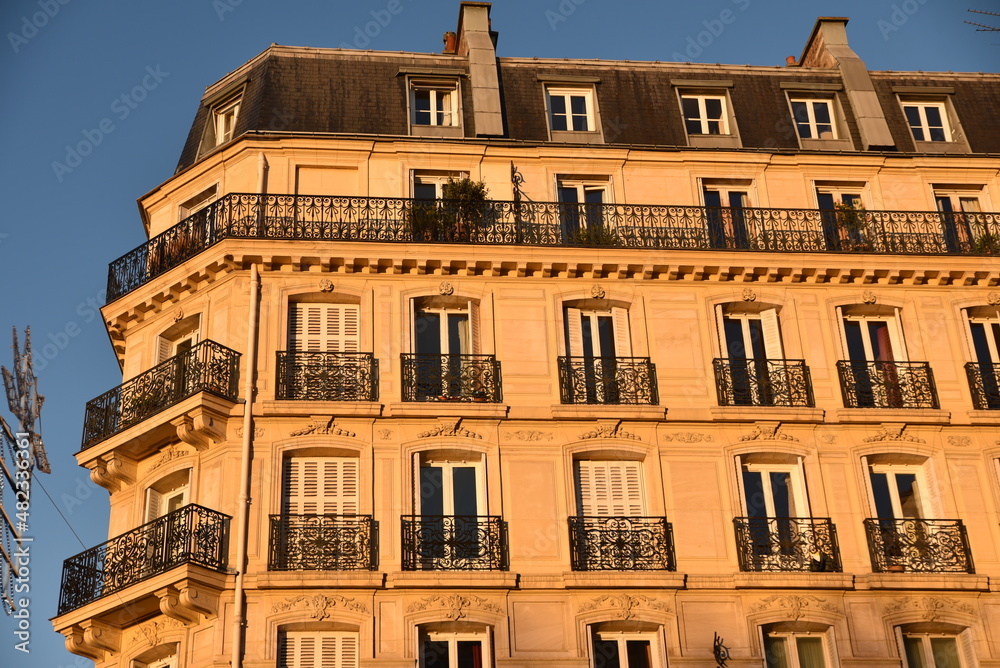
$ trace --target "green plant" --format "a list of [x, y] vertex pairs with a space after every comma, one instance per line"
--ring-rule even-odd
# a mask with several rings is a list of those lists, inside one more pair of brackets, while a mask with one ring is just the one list
[[976, 253], [991, 254], [1000, 253], [1000, 236], [991, 232], [985, 232], [974, 239], [972, 251]]
[[840, 202], [834, 205], [837, 212], [837, 218], [840, 225], [849, 231], [856, 232], [863, 230], [867, 222], [864, 214], [865, 210], [863, 204], [857, 200], [847, 202]]
[[603, 226], [593, 226], [591, 227], [583, 227], [570, 231], [568, 238], [569, 243], [573, 245], [610, 247], [622, 245], [620, 239], [610, 230]]
[[485, 216], [488, 191], [485, 183], [474, 181], [468, 178], [463, 178], [458, 180], [451, 179], [442, 186], [444, 229], [450, 240], [459, 240], [466, 241], [470, 239], [472, 231], [480, 226]]

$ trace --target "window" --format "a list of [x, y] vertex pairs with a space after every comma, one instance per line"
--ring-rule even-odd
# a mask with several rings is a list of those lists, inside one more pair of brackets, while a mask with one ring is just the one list
[[278, 668], [357, 668], [359, 664], [359, 639], [357, 632], [297, 632], [287, 631], [279, 637]]
[[976, 409], [1000, 409], [1000, 307], [974, 307], [966, 310], [966, 333], [973, 362], [966, 365]]
[[443, 187], [450, 181], [466, 178], [469, 174], [462, 172], [436, 172], [424, 171], [424, 172], [413, 172], [413, 198], [417, 200], [437, 200], [443, 198]]
[[993, 251], [1000, 250], [993, 241], [993, 236], [988, 233], [985, 216], [981, 215], [982, 208], [980, 199], [981, 189], [948, 189], [935, 187], [934, 192], [936, 208], [940, 212], [945, 234], [945, 240], [948, 251], [961, 252]]
[[792, 518], [809, 517], [809, 512], [802, 471], [802, 464], [799, 458], [794, 459], [771, 457], [763, 455], [750, 456], [746, 455], [738, 457], [741, 474], [740, 481], [743, 492], [745, 511], [748, 518]]
[[705, 181], [703, 185], [703, 197], [706, 213], [710, 247], [715, 248], [748, 248], [750, 244], [750, 232], [748, 228], [745, 207], [749, 206], [749, 195], [750, 183], [720, 183]]
[[418, 457], [417, 502], [419, 515], [432, 517], [449, 516], [477, 516], [485, 513], [486, 503], [486, 492], [482, 456], [475, 456], [471, 459], [462, 459], [450, 458], [446, 455], [425, 454]]
[[442, 297], [413, 299], [413, 349], [415, 353], [425, 355], [458, 355], [475, 354], [479, 352], [479, 305], [476, 301]]
[[546, 94], [550, 131], [555, 132], [594, 132], [597, 128], [595, 120], [593, 88], [576, 88], [546, 87]]
[[689, 135], [728, 135], [729, 133], [726, 109], [726, 97], [722, 95], [704, 95], [682, 94], [681, 101], [686, 130]]
[[560, 177], [557, 182], [558, 197], [560, 204], [560, 219], [564, 241], [572, 243], [600, 243], [604, 226], [604, 205], [610, 198], [609, 182], [607, 178], [582, 178]]
[[576, 483], [577, 511], [579, 515], [591, 517], [638, 517], [645, 515], [642, 478], [641, 461], [587, 460], [576, 460], [574, 464]]
[[898, 309], [884, 310], [858, 308], [841, 309], [844, 343], [849, 360], [858, 362], [871, 361], [889, 362], [906, 360], [907, 356], [899, 326]]
[[769, 631], [764, 633], [764, 647], [766, 668], [826, 668], [827, 664], [826, 660], [825, 633], [775, 631]]
[[290, 350], [313, 352], [358, 352], [360, 347], [360, 306], [356, 304], [299, 302], [289, 304], [288, 346]]
[[665, 665], [658, 631], [645, 631], [618, 630], [618, 624], [609, 623], [593, 628], [590, 639], [591, 647], [591, 668], [660, 668]]
[[487, 668], [492, 665], [491, 651], [488, 630], [478, 625], [460, 623], [439, 625], [449, 630], [431, 630], [423, 627], [420, 632], [420, 653], [419, 664], [420, 668]]
[[961, 658], [961, 651], [955, 635], [940, 633], [903, 633], [902, 639], [906, 662], [906, 668], [961, 668], [964, 664]]
[[450, 127], [459, 125], [458, 106], [458, 82], [443, 80], [410, 80], [410, 89], [411, 125]]
[[178, 208], [178, 220], [181, 221], [195, 213], [214, 201], [217, 195], [217, 186], [215, 184], [182, 203]]
[[865, 242], [864, 228], [866, 221], [863, 213], [864, 207], [861, 197], [865, 184], [839, 183], [817, 183], [816, 195], [823, 228], [824, 240], [827, 250], [849, 250]]
[[175, 356], [191, 350], [200, 340], [200, 315], [194, 315], [180, 320], [166, 330], [157, 338], [156, 363], [161, 363]]
[[144, 522], [149, 522], [180, 509], [188, 503], [188, 496], [190, 471], [186, 469], [165, 477], [152, 485], [146, 491]]
[[730, 304], [716, 306], [721, 348], [724, 356], [731, 360], [757, 359], [762, 360], [779, 360], [783, 358], [781, 338], [776, 308], [765, 308], [761, 310], [743, 310], [739, 304]]
[[905, 101], [902, 102], [903, 111], [915, 141], [947, 142], [952, 140], [951, 130], [949, 126], [947, 109], [945, 102]]
[[215, 146], [218, 146], [232, 140], [240, 105], [241, 98], [237, 97], [219, 105], [212, 110], [212, 118], [214, 126]]
[[590, 358], [610, 358], [631, 356], [631, 351], [628, 316], [628, 309], [620, 307], [609, 307], [605, 310], [566, 307], [566, 345], [570, 356]]
[[924, 473], [921, 467], [910, 465], [878, 464], [871, 463], [869, 469], [872, 499], [876, 515], [879, 519], [923, 518], [928, 516], [929, 497]]
[[792, 99], [791, 102], [794, 121], [799, 137], [803, 139], [838, 139], [832, 99]]
[[656, 403], [655, 374], [648, 358], [632, 358], [628, 313], [625, 307], [583, 302], [565, 308], [566, 357], [559, 358], [562, 403], [643, 404]]
[[288, 515], [302, 514], [307, 515], [355, 515], [359, 513], [359, 459], [349, 457], [293, 457], [286, 460], [283, 473], [284, 491], [282, 513]]

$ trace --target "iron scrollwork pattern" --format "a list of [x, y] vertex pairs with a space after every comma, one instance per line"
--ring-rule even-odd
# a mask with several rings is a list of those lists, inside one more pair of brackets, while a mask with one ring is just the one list
[[479, 401], [491, 403], [501, 403], [502, 397], [500, 362], [492, 355], [449, 354], [445, 355], [423, 354], [401, 354], [403, 401]]
[[655, 370], [655, 366], [647, 357], [606, 357], [560, 356], [558, 360], [562, 404], [616, 404], [655, 405], [659, 403]]
[[413, 515], [402, 517], [402, 568], [407, 571], [424, 570], [454, 570], [499, 571], [507, 569], [507, 525], [500, 516], [424, 516]]
[[727, 359], [715, 358], [713, 362], [720, 406], [771, 406], [810, 407], [814, 406], [809, 369], [803, 360], [777, 359]]
[[965, 366], [971, 392], [974, 408], [980, 410], [1000, 410], [1000, 364], [989, 363], [969, 362]]
[[376, 401], [378, 397], [378, 361], [372, 353], [317, 352], [304, 351], [277, 351], [275, 397], [280, 400], [345, 401]]
[[1000, 213], [789, 209], [630, 204], [573, 204], [524, 200], [473, 202], [369, 197], [228, 193], [110, 264], [107, 297], [110, 303], [225, 238], [299, 240], [460, 243], [660, 249], [721, 249], [738, 251], [883, 253], [888, 254], [994, 254], [1000, 251]]
[[238, 395], [239, 353], [210, 340], [205, 340], [185, 351], [168, 359], [117, 387], [88, 402], [86, 406], [82, 447], [86, 449], [142, 421], [199, 392], [206, 391], [236, 402]]
[[975, 573], [965, 525], [961, 520], [942, 520], [909, 518], [903, 519], [878, 519], [865, 519], [865, 525], [872, 564], [874, 572], [923, 572], [927, 573], [956, 572]]
[[622, 571], [675, 570], [672, 534], [672, 526], [662, 517], [641, 517], [619, 516], [610, 517], [590, 516], [569, 517], [572, 570], [578, 571], [613, 570]]
[[68, 559], [64, 562], [58, 614], [63, 614], [183, 564], [193, 564], [224, 573], [228, 564], [229, 516], [195, 504], [190, 504]]
[[837, 365], [845, 407], [850, 408], [939, 408], [933, 374], [928, 362], [874, 361], [838, 361]]
[[369, 515], [295, 514], [293, 515], [270, 515], [270, 545], [268, 569], [278, 571], [309, 570], [374, 570], [377, 566], [377, 539], [378, 523]]
[[842, 571], [835, 527], [829, 518], [758, 518], [740, 517], [734, 519], [738, 558], [741, 571], [815, 571], [838, 572]]

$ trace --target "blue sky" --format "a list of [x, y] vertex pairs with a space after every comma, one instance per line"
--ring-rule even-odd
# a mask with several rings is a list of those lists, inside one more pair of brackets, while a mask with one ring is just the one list
[[[144, 240], [135, 200], [171, 176], [204, 88], [272, 44], [440, 52], [442, 33], [455, 29], [458, 1], [390, 0], [264, 2], [260, 0], [103, 0], [3, 0], [0, 12], [0, 85], [4, 123], [0, 124], [2, 204], [0, 228], [0, 363], [10, 367], [9, 327], [32, 325], [41, 392], [46, 396], [42, 427], [54, 474], [37, 478], [29, 534], [33, 535], [31, 655], [14, 651], [13, 620], [0, 617], [0, 666], [89, 666], [66, 651], [47, 619], [55, 613], [62, 560], [107, 539], [107, 492], [93, 484], [71, 455], [79, 449], [84, 403], [122, 381], [99, 315], [108, 263]], [[872, 70], [997, 71], [1000, 60], [1000, 33], [976, 32], [964, 19], [1000, 25], [1000, 19], [967, 14], [968, 7], [1000, 13], [1000, 0], [852, 0], [826, 3], [795, 0], [703, 0], [699, 3], [626, 0], [496, 0], [492, 14], [500, 55], [645, 60], [683, 60], [760, 65], [783, 65], [787, 55], [799, 56], [817, 15], [849, 16], [848, 34], [853, 47]], [[68, 148], [83, 144], [86, 155], [71, 155]]]

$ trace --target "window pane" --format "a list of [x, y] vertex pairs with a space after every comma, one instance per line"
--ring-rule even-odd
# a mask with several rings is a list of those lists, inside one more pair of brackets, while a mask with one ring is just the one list
[[482, 646], [480, 641], [457, 641], [458, 668], [483, 668], [482, 661]]
[[416, 353], [421, 354], [441, 354], [441, 342], [440, 321], [439, 314], [435, 313], [430, 313], [418, 312], [416, 316], [415, 328], [416, 338]]
[[594, 668], [621, 668], [618, 651], [618, 643], [613, 640], [603, 640], [594, 636], [593, 641], [593, 662]]
[[566, 115], [566, 98], [562, 96], [556, 95], [551, 97], [550, 98], [550, 105], [553, 114], [560, 115]]
[[932, 128], [937, 127], [943, 127], [940, 108], [935, 106], [928, 106], [923, 108], [927, 120], [928, 126]]
[[943, 637], [945, 638], [931, 638], [930, 642], [934, 660], [934, 668], [960, 668], [960, 663], [958, 653], [957, 644], [955, 638]]
[[848, 354], [851, 361], [866, 361], [866, 356], [861, 331], [861, 325], [860, 321], [844, 320], [845, 337], [847, 341]]
[[468, 314], [464, 313], [458, 314], [448, 314], [448, 354], [468, 354], [471, 352], [468, 334], [469, 329], [468, 324]]
[[894, 516], [887, 476], [885, 473], [879, 473], [872, 471], [870, 474], [870, 478], [877, 517], [883, 519], [892, 519]]
[[572, 114], [577, 115], [582, 114], [586, 115], [587, 111], [586, 97], [574, 95], [570, 97]]
[[904, 106], [904, 112], [913, 134], [915, 140], [922, 141], [925, 139], [921, 121], [919, 108], [915, 106]]
[[446, 641], [428, 641], [423, 642], [422, 653], [422, 660], [421, 664], [422, 668], [449, 668], [449, 658], [448, 647], [449, 643]]
[[443, 487], [442, 468], [433, 466], [421, 466], [420, 471], [420, 513], [425, 516], [439, 516], [444, 514], [443, 507]]
[[793, 517], [793, 509], [791, 503], [791, 477], [790, 473], [784, 472], [772, 472], [769, 474], [774, 506], [774, 513], [775, 517]]
[[[437, 196], [436, 186], [432, 183], [414, 183], [414, 198], [418, 200], [435, 200]], [[429, 123], [429, 115], [428, 117], [428, 125]]]
[[767, 516], [766, 505], [763, 486], [763, 480], [761, 472], [744, 470], [742, 475], [746, 505], [747, 516], [751, 518], [763, 518]]
[[922, 516], [917, 492], [918, 488], [915, 474], [901, 473], [895, 473], [895, 479], [899, 496], [899, 501], [903, 517], [912, 518], [918, 518]]
[[473, 516], [478, 515], [477, 498], [476, 469], [472, 467], [457, 467], [453, 470], [454, 502], [454, 515]]
[[682, 98], [682, 106], [684, 117], [687, 119], [693, 119], [700, 118], [698, 100], [694, 98]]
[[612, 317], [609, 315], [602, 315], [598, 317], [598, 330], [600, 349], [600, 355], [604, 357], [614, 357], [616, 349], [614, 339], [614, 331]]
[[747, 346], [743, 334], [742, 324], [739, 319], [729, 318], [724, 318], [723, 322], [727, 348], [728, 358], [734, 360], [738, 360], [746, 359], [748, 355]]
[[767, 668], [791, 668], [788, 663], [786, 639], [767, 636], [764, 641], [765, 659]]
[[820, 124], [831, 124], [831, 117], [829, 103], [825, 102], [815, 102], [813, 105], [813, 109], [816, 122]]
[[429, 125], [431, 121], [430, 111], [431, 107], [430, 95], [430, 91], [424, 90], [418, 90], [414, 92], [415, 112], [415, 124]]
[[573, 115], [573, 131], [589, 131], [588, 123], [586, 115]]
[[649, 640], [628, 640], [626, 643], [626, 649], [628, 668], [652, 668], [651, 646]]
[[894, 359], [888, 329], [888, 324], [883, 321], [868, 321], [868, 330], [874, 361], [891, 361]]
[[921, 637], [904, 637], [904, 645], [907, 664], [907, 668], [932, 668], [925, 663], [923, 654], [922, 641]]
[[722, 100], [718, 98], [708, 98], [705, 100], [706, 116], [709, 119], [713, 119], [717, 120], [722, 118]]
[[822, 639], [818, 637], [797, 637], [796, 641], [799, 663], [799, 668], [825, 668], [825, 662]]

